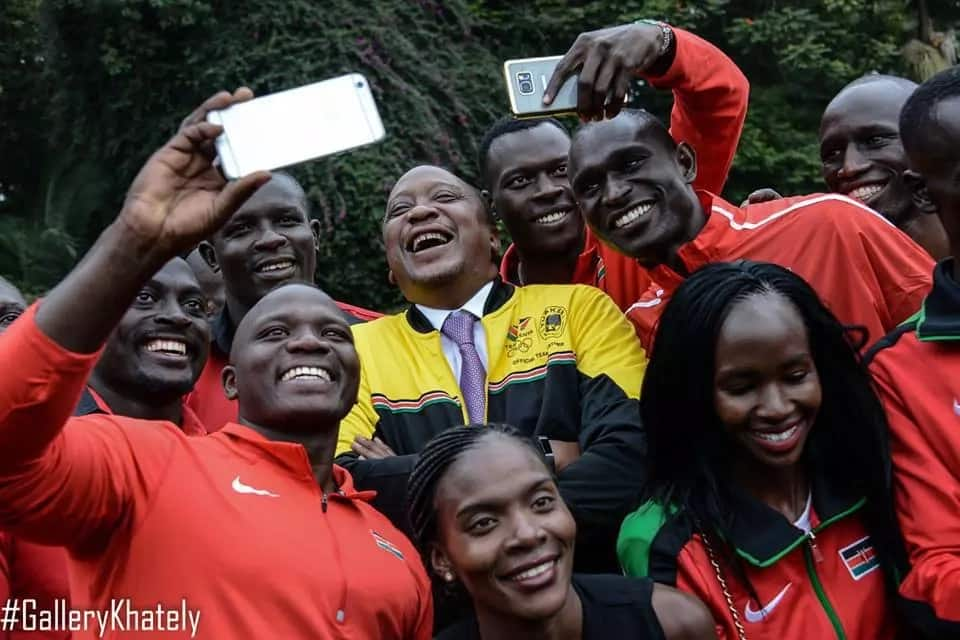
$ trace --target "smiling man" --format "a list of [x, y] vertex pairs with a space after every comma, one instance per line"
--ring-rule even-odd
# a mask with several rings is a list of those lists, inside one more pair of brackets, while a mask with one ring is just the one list
[[899, 116], [904, 105], [917, 86], [910, 80], [893, 76], [871, 74], [848, 84], [828, 105], [822, 117], [820, 132], [820, 148], [823, 178], [831, 192], [844, 194], [878, 211], [913, 239], [937, 260], [949, 255], [947, 237], [937, 216], [926, 213], [914, 204], [910, 187], [904, 180], [904, 173], [908, 168], [908, 160], [900, 137]]
[[[586, 227], [570, 186], [567, 170], [570, 138], [563, 126], [553, 118], [523, 119], [506, 118], [492, 125], [481, 142], [478, 163], [487, 201], [506, 227], [513, 242], [505, 251], [501, 264], [501, 277], [514, 284], [589, 284], [603, 289], [625, 311], [649, 287], [649, 274], [634, 261], [599, 241]], [[690, 142], [702, 159], [695, 186], [720, 193], [735, 154], [747, 110], [749, 84], [734, 62], [712, 44], [686, 31], [661, 23], [641, 22], [582, 33], [565, 57], [571, 71], [591, 57], [597, 64], [591, 67], [622, 65], [628, 77], [641, 77], [655, 88], [673, 91], [670, 132], [676, 140]], [[604, 77], [594, 76], [591, 87], [602, 91]]]
[[[310, 219], [306, 195], [298, 182], [290, 174], [275, 172], [267, 184], [245, 203], [209, 241], [200, 244], [199, 251], [210, 267], [222, 274], [225, 290], [225, 306], [213, 324], [213, 343], [208, 364], [188, 401], [210, 431], [218, 429], [227, 422], [237, 419], [237, 405], [223, 394], [221, 374], [231, 348], [236, 327], [248, 311], [271, 290], [288, 283], [313, 283], [320, 230], [319, 221]], [[339, 304], [350, 322], [359, 322], [377, 317], [379, 314], [346, 304]]]
[[664, 304], [686, 276], [706, 264], [741, 259], [775, 262], [806, 278], [842, 322], [866, 328], [870, 340], [876, 340], [916, 311], [930, 286], [931, 258], [897, 228], [867, 206], [840, 195], [818, 195], [786, 199], [740, 208], [707, 191], [693, 188], [698, 163], [690, 145], [675, 142], [661, 123], [647, 112], [630, 110], [609, 121], [585, 125], [574, 136], [570, 157], [571, 184], [588, 224], [599, 237], [648, 268], [653, 284], [627, 312], [645, 347], [650, 348]]
[[560, 489], [576, 517], [581, 534], [578, 566], [599, 571], [616, 571], [613, 543], [620, 521], [633, 502], [644, 478], [644, 434], [640, 424], [638, 395], [646, 360], [621, 312], [602, 291], [583, 285], [532, 285], [518, 288], [499, 280], [493, 260], [499, 245], [494, 227], [476, 190], [444, 169], [421, 165], [402, 176], [389, 195], [382, 230], [391, 276], [412, 306], [405, 312], [353, 327], [363, 368], [358, 403], [342, 423], [338, 447], [339, 460], [353, 472], [358, 487], [379, 490], [375, 504], [399, 524], [404, 524], [406, 479], [422, 446], [435, 435], [452, 426], [486, 422], [505, 422], [536, 438], [555, 462]]
[[[70, 418], [103, 344], [121, 322], [129, 304], [145, 303], [153, 272], [220, 226], [270, 177], [261, 171], [227, 185], [212, 162], [218, 125], [189, 124], [149, 159], [132, 185], [117, 220], [107, 228], [83, 261], [39, 304], [28, 310], [0, 339], [0, 361], [18, 363], [21, 375], [8, 377], [0, 389], [0, 526], [23, 538], [68, 547], [74, 608], [110, 612], [112, 599], [124, 599], [133, 611], [188, 608], [190, 619], [181, 622], [179, 635], [200, 638], [370, 638], [426, 640], [431, 637], [432, 605], [426, 574], [412, 545], [354, 489], [349, 473], [332, 464], [339, 423], [355, 402], [360, 371], [349, 325], [338, 306], [312, 285], [290, 285], [272, 291], [248, 310], [236, 331], [230, 364], [224, 370], [224, 388], [239, 404], [240, 420], [209, 436], [189, 439], [169, 420], [97, 414]], [[189, 347], [165, 332], [131, 332], [131, 342], [150, 355], [138, 355], [158, 377], [173, 381], [172, 368], [188, 369]], [[240, 90], [226, 102], [250, 99], [250, 90]], [[98, 632], [91, 630], [74, 638], [93, 638]]]

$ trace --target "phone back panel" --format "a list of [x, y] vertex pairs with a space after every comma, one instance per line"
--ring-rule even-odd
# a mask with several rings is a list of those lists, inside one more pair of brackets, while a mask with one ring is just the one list
[[575, 113], [577, 102], [577, 76], [573, 75], [565, 81], [551, 105], [545, 107], [542, 102], [545, 91], [554, 71], [562, 56], [507, 60], [504, 64], [504, 74], [513, 114], [519, 117], [532, 117], [564, 113]]
[[217, 147], [225, 174], [232, 179], [260, 170], [272, 170], [375, 142], [383, 138], [385, 133], [367, 81], [358, 73], [344, 76], [269, 95], [208, 114], [208, 120], [223, 126], [224, 132], [217, 140]]

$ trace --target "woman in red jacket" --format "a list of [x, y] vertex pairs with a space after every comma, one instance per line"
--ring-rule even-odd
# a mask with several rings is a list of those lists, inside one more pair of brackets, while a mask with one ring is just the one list
[[715, 638], [712, 621], [703, 605], [687, 595], [645, 579], [633, 579], [617, 575], [572, 575], [576, 524], [559, 493], [555, 477], [534, 442], [505, 424], [450, 428], [426, 444], [410, 476], [408, 487], [409, 516], [414, 535], [428, 563], [447, 591], [463, 587], [470, 596], [475, 613], [438, 635], [438, 640], [503, 640], [536, 638], [542, 640], [607, 640], [612, 637], [639, 640], [705, 640]]
[[617, 552], [627, 575], [646, 576], [696, 595], [710, 608], [722, 638], [765, 638], [784, 640], [815, 638], [879, 639], [893, 637], [891, 574], [899, 538], [891, 508], [884, 413], [858, 356], [859, 346], [801, 278], [778, 265], [745, 261], [706, 266], [683, 283], [664, 312], [642, 390], [642, 414], [649, 436], [651, 474], [646, 503], [623, 522]]

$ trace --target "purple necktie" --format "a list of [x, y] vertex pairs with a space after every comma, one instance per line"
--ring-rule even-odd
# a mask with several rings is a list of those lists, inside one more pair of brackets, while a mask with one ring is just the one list
[[478, 353], [474, 341], [474, 326], [477, 320], [475, 316], [468, 312], [462, 310], [450, 314], [444, 322], [441, 331], [456, 344], [460, 352], [462, 361], [459, 385], [466, 405], [470, 423], [482, 423], [484, 418], [485, 395], [485, 370]]

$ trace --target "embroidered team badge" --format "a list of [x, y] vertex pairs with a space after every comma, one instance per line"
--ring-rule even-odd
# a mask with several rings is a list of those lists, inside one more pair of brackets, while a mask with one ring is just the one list
[[558, 306], [547, 306], [540, 318], [538, 325], [538, 329], [541, 336], [544, 340], [556, 339], [563, 335], [565, 327], [566, 308]]
[[876, 551], [869, 536], [867, 536], [839, 550], [839, 554], [844, 563], [854, 580], [860, 581], [864, 576], [879, 568], [880, 564]]
[[529, 317], [520, 318], [520, 319], [510, 327], [507, 337], [508, 341], [515, 342], [520, 338], [521, 332], [525, 331], [531, 318]]
[[402, 551], [375, 531], [371, 530], [370, 532], [377, 546], [397, 557], [398, 559], [403, 560], [404, 558]]

